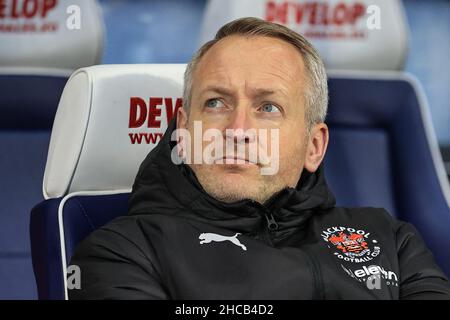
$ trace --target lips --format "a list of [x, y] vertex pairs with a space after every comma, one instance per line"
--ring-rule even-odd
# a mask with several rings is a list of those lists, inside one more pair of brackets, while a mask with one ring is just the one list
[[221, 158], [215, 160], [215, 163], [219, 162], [219, 164], [228, 164], [247, 165], [256, 165], [258, 164], [248, 159], [243, 157], [233, 156], [225, 156]]

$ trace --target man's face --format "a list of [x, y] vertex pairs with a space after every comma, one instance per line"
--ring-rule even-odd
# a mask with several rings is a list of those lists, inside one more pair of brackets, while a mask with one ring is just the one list
[[[236, 152], [234, 156], [224, 149], [224, 165], [214, 159], [213, 164], [189, 164], [205, 191], [219, 200], [230, 202], [248, 198], [262, 203], [275, 193], [288, 186], [295, 187], [303, 170], [308, 141], [305, 119], [305, 104], [304, 93], [307, 76], [302, 57], [295, 47], [279, 39], [259, 36], [248, 37], [230, 36], [216, 43], [201, 59], [194, 71], [189, 114], [179, 111], [178, 128], [186, 128], [194, 137], [194, 121], [201, 121], [203, 132], [214, 127], [222, 132], [223, 146], [232, 143], [237, 153], [238, 144], [246, 149], [245, 164], [236, 164]], [[278, 170], [275, 174], [267, 175], [261, 174], [262, 163], [249, 161], [249, 151], [255, 145], [261, 146], [261, 139], [257, 136], [241, 134], [238, 129], [245, 131], [249, 129], [266, 129], [268, 134], [266, 149], [272, 159], [271, 163], [278, 161]], [[277, 129], [279, 149], [273, 148], [272, 129]], [[203, 149], [212, 142], [204, 140]], [[236, 130], [230, 135], [230, 129]]]

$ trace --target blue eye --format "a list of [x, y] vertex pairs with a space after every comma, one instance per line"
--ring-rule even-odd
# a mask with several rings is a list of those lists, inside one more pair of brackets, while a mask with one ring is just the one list
[[223, 105], [223, 104], [220, 100], [216, 99], [210, 99], [206, 101], [206, 107], [209, 108], [215, 108], [222, 107]]
[[279, 108], [274, 105], [275, 104], [270, 103], [266, 103], [259, 109], [263, 112], [272, 113], [280, 112]]

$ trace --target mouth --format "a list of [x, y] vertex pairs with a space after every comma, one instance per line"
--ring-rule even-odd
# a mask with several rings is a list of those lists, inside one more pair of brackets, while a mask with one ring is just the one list
[[216, 165], [217, 164], [234, 165], [241, 165], [248, 166], [257, 165], [257, 163], [246, 158], [237, 156], [225, 156], [223, 157], [215, 160]]

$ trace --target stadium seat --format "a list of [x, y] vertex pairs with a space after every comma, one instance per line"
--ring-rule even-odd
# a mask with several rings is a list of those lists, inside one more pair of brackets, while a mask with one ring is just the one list
[[93, 0], [79, 0], [75, 2], [70, 0], [63, 0], [51, 1], [35, 1], [29, 3], [21, 1], [22, 5], [15, 1], [6, 1], [2, 3], [2, 18], [0, 26], [0, 67], [29, 67], [67, 69], [74, 70], [84, 66], [89, 66], [99, 63], [103, 50], [103, 20], [97, 2]]
[[330, 143], [325, 160], [326, 175], [331, 188], [336, 196], [338, 205], [347, 206], [367, 206], [384, 207], [395, 217], [414, 224], [435, 256], [436, 260], [446, 274], [450, 276], [450, 238], [445, 235], [450, 222], [450, 188], [432, 124], [427, 101], [419, 82], [407, 73], [393, 72], [329, 71], [330, 106], [327, 121], [330, 128]]
[[[0, 213], [0, 299], [36, 299], [37, 295], [31, 262], [29, 232], [29, 214], [32, 207], [42, 199], [41, 190], [45, 162], [53, 120], [63, 88], [73, 69], [98, 63], [102, 50], [102, 41], [103, 35], [101, 17], [95, 1], [89, 0], [78, 1], [76, 5], [71, 0], [26, 2], [8, 1], [1, 3], [2, 14], [0, 26], [0, 165], [0, 202], [2, 206]], [[81, 9], [83, 13], [77, 20], [77, 14]]]
[[16, 70], [10, 73], [0, 69], [0, 87], [2, 91], [0, 98], [0, 200], [2, 206], [0, 213], [0, 284], [0, 299], [31, 299], [36, 298], [36, 288], [34, 282], [31, 263], [29, 233], [29, 213], [32, 206], [42, 199], [41, 190], [45, 161], [50, 137], [51, 127], [61, 93], [69, 75], [64, 72], [45, 70], [40, 70], [33, 76], [28, 69], [26, 76], [18, 74]]
[[401, 0], [361, 0], [353, 2], [347, 2], [339, 0], [320, 1], [300, 0], [281, 0], [277, 1], [259, 0], [226, 0], [208, 0], [204, 15], [201, 38], [201, 43], [211, 40], [222, 25], [235, 19], [245, 17], [256, 17], [284, 25], [305, 36], [319, 52], [327, 68], [333, 69], [366, 70], [402, 70], [405, 62], [408, 49], [408, 27]]
[[63, 299], [68, 296], [64, 283], [67, 266], [76, 245], [91, 232], [117, 216], [127, 214], [129, 193], [140, 163], [162, 136], [169, 120], [174, 116], [177, 108], [181, 107], [182, 81], [185, 65], [106, 65], [91, 67], [79, 70], [72, 75], [63, 92], [54, 123], [44, 176], [43, 189], [45, 200], [33, 208], [31, 215], [30, 230], [33, 265], [40, 299]]

